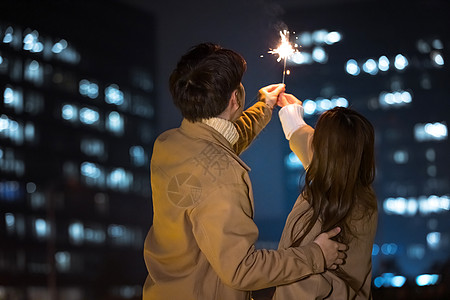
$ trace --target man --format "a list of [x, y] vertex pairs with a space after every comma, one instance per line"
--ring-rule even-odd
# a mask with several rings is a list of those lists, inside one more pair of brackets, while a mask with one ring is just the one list
[[246, 68], [245, 60], [236, 52], [211, 44], [200, 44], [183, 56], [170, 77], [170, 88], [175, 105], [179, 108], [184, 118], [180, 127], [161, 134], [155, 142], [151, 165], [151, 178], [154, 214], [153, 224], [145, 241], [144, 255], [149, 274], [144, 286], [143, 299], [183, 300], [250, 299], [250, 291], [292, 282], [313, 274], [323, 272], [326, 267], [334, 268], [343, 261], [345, 246], [328, 239], [338, 233], [339, 229], [321, 234], [314, 242], [302, 247], [279, 250], [256, 250], [254, 245], [258, 236], [258, 230], [253, 220], [254, 213], [252, 188], [247, 165], [237, 156], [245, 150], [271, 119], [273, 106], [277, 103], [278, 95], [284, 91], [284, 85], [271, 85], [260, 90], [259, 101], [244, 112], [245, 92], [241, 80]]

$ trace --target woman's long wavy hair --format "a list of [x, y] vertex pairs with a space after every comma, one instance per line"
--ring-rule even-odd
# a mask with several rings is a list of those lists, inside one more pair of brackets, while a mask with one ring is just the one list
[[318, 219], [322, 224], [322, 233], [338, 226], [343, 230], [336, 238], [340, 242], [347, 243], [356, 236], [351, 225], [352, 220], [369, 216], [377, 210], [377, 204], [375, 194], [372, 185], [375, 175], [374, 140], [374, 129], [370, 122], [360, 114], [348, 108], [337, 107], [324, 113], [319, 117], [312, 140], [313, 157], [305, 177], [305, 183], [302, 193], [303, 197], [310, 203], [313, 213], [304, 232], [300, 238], [300, 242], [310, 231]]

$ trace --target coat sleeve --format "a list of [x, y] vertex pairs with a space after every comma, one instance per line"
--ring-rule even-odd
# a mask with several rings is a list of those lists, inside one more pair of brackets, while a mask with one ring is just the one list
[[248, 148], [254, 139], [264, 128], [268, 124], [271, 119], [272, 111], [264, 102], [259, 101], [245, 111], [238, 120], [234, 122], [234, 124], [239, 134], [239, 140], [233, 146], [234, 151], [239, 155]]
[[309, 166], [313, 156], [312, 145], [312, 141], [314, 130], [310, 125], [304, 125], [295, 131], [290, 138], [289, 143], [291, 149], [301, 161], [306, 170]]
[[193, 227], [194, 236], [200, 248], [223, 283], [235, 289], [244, 290], [254, 290], [292, 282], [316, 273], [324, 272], [324, 258], [320, 248], [315, 242], [301, 247], [278, 250], [256, 250], [254, 244], [258, 237], [258, 230], [251, 217], [251, 207], [246, 184], [240, 184], [220, 185], [205, 200], [192, 210], [190, 217]]

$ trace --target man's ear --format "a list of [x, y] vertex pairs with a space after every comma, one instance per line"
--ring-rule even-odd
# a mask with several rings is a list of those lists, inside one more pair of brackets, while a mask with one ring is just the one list
[[240, 103], [237, 96], [238, 95], [238, 91], [237, 89], [233, 91], [230, 98], [230, 104], [228, 104], [232, 107], [230, 108], [239, 109], [241, 104]]

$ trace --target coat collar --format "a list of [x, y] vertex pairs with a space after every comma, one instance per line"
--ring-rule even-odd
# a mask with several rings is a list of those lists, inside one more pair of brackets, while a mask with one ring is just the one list
[[239, 157], [232, 148], [232, 146], [228, 140], [220, 133], [209, 125], [198, 122], [191, 122], [186, 119], [183, 119], [180, 128], [183, 132], [185, 134], [192, 137], [197, 138], [203, 139], [213, 143], [221, 147], [225, 150], [248, 171], [252, 169], [241, 159]]

